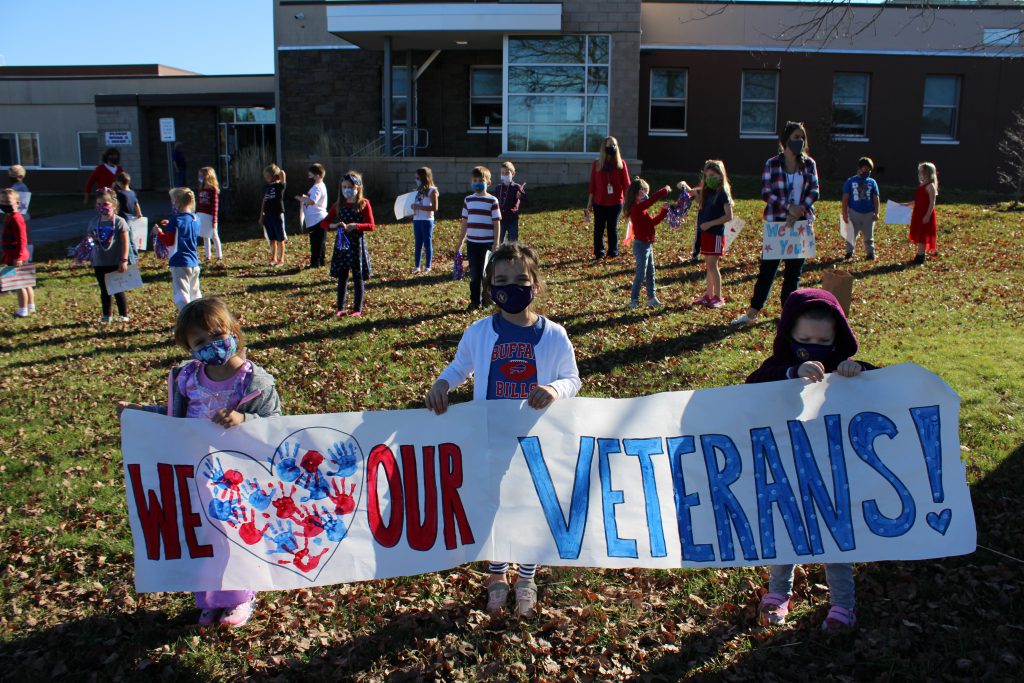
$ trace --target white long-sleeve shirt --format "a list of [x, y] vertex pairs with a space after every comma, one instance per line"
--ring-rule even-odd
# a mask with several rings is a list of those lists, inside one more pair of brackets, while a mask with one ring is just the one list
[[[473, 323], [462, 336], [453, 360], [440, 375], [438, 379], [447, 381], [450, 392], [463, 383], [471, 375], [475, 376], [473, 400], [487, 400], [488, 375], [490, 371], [492, 350], [498, 339], [491, 317], [486, 317]], [[570, 398], [577, 394], [581, 384], [573, 347], [564, 328], [549, 319], [545, 319], [544, 330], [540, 340], [535, 347], [538, 385], [549, 385], [555, 390], [559, 398]]]

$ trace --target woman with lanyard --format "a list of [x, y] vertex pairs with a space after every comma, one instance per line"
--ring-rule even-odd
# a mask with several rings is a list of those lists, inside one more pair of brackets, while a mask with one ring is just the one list
[[[814, 220], [813, 205], [820, 195], [815, 161], [807, 155], [807, 132], [802, 122], [787, 122], [779, 139], [780, 153], [766, 161], [762, 175], [762, 197], [766, 203], [763, 215], [765, 222], [783, 222], [791, 226], [798, 221], [806, 221], [811, 225]], [[758, 276], [748, 311], [733, 320], [732, 324], [741, 325], [752, 323], [757, 319], [767, 300], [780, 263], [780, 259], [766, 259], [762, 257]], [[799, 288], [804, 259], [786, 259], [781, 298], [783, 304], [789, 294]]]
[[116, 176], [124, 170], [119, 164], [120, 156], [119, 150], [115, 148], [107, 148], [102, 155], [102, 163], [95, 167], [85, 184], [83, 205], [87, 206], [94, 193], [109, 188], [113, 188]]
[[593, 212], [594, 226], [593, 243], [594, 259], [600, 259], [605, 255], [604, 240], [604, 232], [608, 233], [608, 246], [607, 257], [612, 258], [618, 256], [617, 224], [623, 205], [625, 191], [631, 183], [627, 166], [621, 155], [618, 143], [615, 137], [610, 136], [605, 139], [598, 159], [593, 162], [589, 183], [589, 193], [586, 214]]

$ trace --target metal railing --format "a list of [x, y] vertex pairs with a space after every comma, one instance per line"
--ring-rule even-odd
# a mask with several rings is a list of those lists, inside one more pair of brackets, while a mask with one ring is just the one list
[[[429, 146], [429, 130], [422, 128], [403, 128], [393, 131], [391, 138], [391, 152], [390, 156], [399, 157], [417, 156], [417, 151], [425, 149]], [[352, 153], [352, 156], [387, 156], [385, 151], [387, 136], [382, 132], [380, 135]]]

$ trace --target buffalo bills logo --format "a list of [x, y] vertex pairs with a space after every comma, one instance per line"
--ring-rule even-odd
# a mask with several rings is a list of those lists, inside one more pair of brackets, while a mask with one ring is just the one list
[[510, 381], [519, 382], [524, 382], [530, 379], [536, 374], [536, 370], [533, 365], [523, 360], [510, 360], [500, 366], [500, 370], [503, 376]]

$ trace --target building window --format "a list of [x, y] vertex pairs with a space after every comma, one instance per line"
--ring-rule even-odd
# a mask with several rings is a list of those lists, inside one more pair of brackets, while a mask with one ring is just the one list
[[96, 131], [78, 131], [78, 138], [79, 162], [81, 168], [92, 168], [96, 163], [99, 158], [98, 141], [98, 135]]
[[652, 69], [650, 75], [649, 131], [653, 133], [662, 132], [681, 133], [686, 131], [687, 117], [687, 92], [688, 72], [684, 69]]
[[744, 71], [742, 75], [741, 96], [741, 116], [740, 133], [754, 135], [776, 135], [778, 82], [778, 71]]
[[392, 97], [391, 104], [392, 124], [394, 128], [410, 127], [409, 116], [409, 67], [405, 65], [392, 65]]
[[834, 76], [832, 104], [832, 135], [843, 137], [867, 137], [867, 120], [869, 75], [861, 73], [841, 73]]
[[927, 76], [925, 82], [921, 137], [930, 139], [951, 140], [956, 139], [957, 129], [958, 108], [960, 95], [960, 78], [956, 76]]
[[610, 67], [610, 35], [566, 35], [554, 37], [510, 37], [507, 41], [507, 151], [573, 153], [597, 152], [608, 134]]
[[1018, 45], [1021, 39], [1022, 32], [1021, 28], [984, 28], [982, 45], [987, 46], [1002, 47]]
[[500, 67], [472, 67], [470, 73], [470, 128], [483, 130], [489, 127], [493, 130], [500, 128], [502, 120], [502, 72]]
[[0, 167], [7, 167], [18, 164], [28, 167], [41, 167], [40, 156], [39, 133], [16, 132], [18, 133], [0, 133]]

